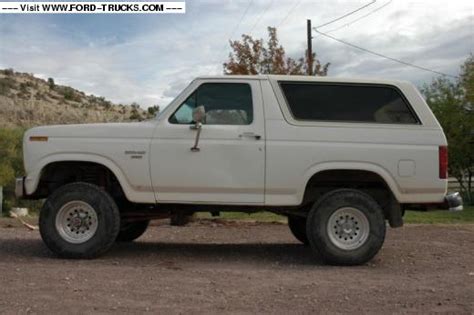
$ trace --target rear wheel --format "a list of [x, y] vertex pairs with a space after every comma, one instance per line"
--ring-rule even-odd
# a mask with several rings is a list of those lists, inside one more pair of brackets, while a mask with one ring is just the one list
[[118, 242], [131, 242], [143, 235], [147, 229], [150, 221], [148, 220], [144, 220], [146, 221], [128, 222], [124, 222], [121, 224], [119, 233], [116, 240]]
[[306, 245], [309, 243], [306, 232], [306, 218], [297, 216], [288, 216], [288, 225], [293, 236], [302, 243]]
[[69, 258], [90, 258], [98, 256], [108, 250], [113, 244], [119, 231], [120, 223], [119, 211], [113, 199], [104, 191], [94, 185], [86, 183], [72, 183], [59, 188], [47, 199], [40, 213], [39, 224], [41, 237], [48, 248], [60, 257]]
[[314, 205], [309, 214], [306, 227], [309, 242], [313, 250], [321, 255], [324, 261], [330, 264], [343, 265], [353, 265], [362, 264], [373, 258], [381, 248], [385, 237], [385, 220], [382, 209], [372, 197], [360, 191], [351, 189], [341, 189], [327, 193]]

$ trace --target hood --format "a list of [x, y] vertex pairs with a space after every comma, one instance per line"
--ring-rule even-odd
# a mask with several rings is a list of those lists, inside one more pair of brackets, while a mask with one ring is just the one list
[[46, 126], [36, 127], [28, 130], [25, 134], [23, 141], [24, 166], [27, 173], [31, 172], [34, 167], [36, 167], [39, 161], [49, 156], [56, 154], [76, 152], [83, 153], [91, 153], [101, 155], [106, 155], [118, 148], [122, 149], [121, 144], [128, 143], [132, 147], [143, 145], [143, 143], [148, 143], [147, 139], [151, 139], [156, 125], [156, 121], [144, 121], [146, 122], [120, 123], [108, 123]]

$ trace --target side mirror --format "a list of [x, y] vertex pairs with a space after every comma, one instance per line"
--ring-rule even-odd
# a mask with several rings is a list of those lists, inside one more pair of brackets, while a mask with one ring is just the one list
[[193, 109], [192, 117], [193, 115], [193, 120], [197, 125], [197, 123], [201, 123], [201, 124], [205, 122], [205, 115], [206, 115], [204, 106], [202, 105], [201, 105]]
[[199, 152], [200, 150], [198, 146], [201, 131], [202, 125], [205, 121], [205, 109], [203, 105], [199, 106], [194, 109], [192, 114], [195, 124], [191, 126], [191, 129], [196, 130], [197, 130], [194, 146], [190, 150], [194, 152]]

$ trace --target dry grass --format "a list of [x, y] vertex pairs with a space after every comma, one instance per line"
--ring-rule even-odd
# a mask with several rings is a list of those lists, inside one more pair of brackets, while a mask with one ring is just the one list
[[[12, 74], [0, 69], [0, 126], [8, 128], [19, 127], [29, 127], [39, 125], [84, 123], [129, 121], [133, 109], [129, 106], [115, 105], [103, 98], [85, 94], [72, 88], [58, 85], [51, 89], [46, 81], [35, 77], [30, 74], [16, 72]], [[138, 109], [139, 118], [147, 118], [147, 114], [143, 109]]]

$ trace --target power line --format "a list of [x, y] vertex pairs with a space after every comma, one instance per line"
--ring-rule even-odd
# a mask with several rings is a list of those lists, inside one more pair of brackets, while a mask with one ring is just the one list
[[240, 18], [239, 22], [236, 25], [230, 34], [229, 39], [232, 38], [232, 37], [237, 30], [240, 25], [248, 12], [250, 8], [252, 3], [253, 3], [253, 0], [250, 0], [244, 12]]
[[334, 29], [326, 31], [325, 33], [330, 33], [338, 30], [351, 25], [373, 14], [377, 12], [390, 4], [394, 0], [389, 0], [388, 2], [381, 6], [358, 18], [343, 25]]
[[271, 0], [269, 3], [269, 4], [264, 10], [257, 19], [255, 23], [252, 27], [249, 33], [253, 33], [252, 32], [258, 24], [263, 16], [264, 16], [273, 3], [274, 1], [275, 0]]
[[278, 28], [284, 23], [296, 8], [297, 7], [299, 6], [302, 0], [297, 0], [292, 8], [289, 10], [287, 14], [279, 24], [278, 23]]
[[317, 29], [328, 25], [340, 20], [357, 12], [371, 5], [377, 1], [375, 0], [373, 0], [373, 1], [367, 4], [362, 6], [357, 9], [347, 13], [335, 19], [329, 21], [320, 25], [316, 26], [315, 29]]
[[[228, 37], [230, 41], [232, 37], [237, 30], [240, 25], [248, 12], [249, 8], [250, 10], [251, 5], [253, 2], [253, 0], [249, 0], [249, 2], [244, 12], [240, 18], [238, 22], [233, 29], [229, 36]], [[227, 46], [227, 42], [224, 43], [222, 50], [225, 51], [226, 51], [225, 49]]]
[[422, 70], [434, 73], [440, 75], [446, 76], [454, 78], [457, 78], [457, 76], [452, 75], [441, 72], [417, 65], [401, 60], [378, 53], [362, 47], [356, 45], [342, 40], [325, 33], [319, 31], [315, 28], [314, 27], [314, 31], [321, 35], [331, 39], [338, 42], [357, 49], [386, 59], [408, 66], [416, 68], [420, 70]]

